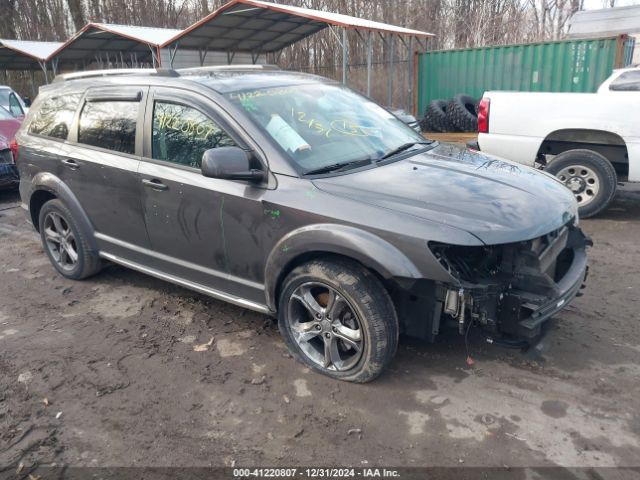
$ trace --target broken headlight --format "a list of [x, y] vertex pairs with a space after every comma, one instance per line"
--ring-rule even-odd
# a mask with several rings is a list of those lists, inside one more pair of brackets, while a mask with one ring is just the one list
[[465, 246], [451, 245], [434, 242], [430, 242], [429, 247], [432, 253], [449, 274], [460, 280], [475, 283], [494, 277], [499, 271], [499, 266], [501, 262], [501, 249], [497, 246]]

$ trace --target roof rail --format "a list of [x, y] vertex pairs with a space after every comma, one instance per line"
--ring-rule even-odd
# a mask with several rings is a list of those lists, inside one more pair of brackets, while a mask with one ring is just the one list
[[54, 82], [61, 82], [73, 80], [84, 79], [95, 77], [101, 77], [123, 75], [133, 75], [138, 74], [147, 75], [170, 76], [180, 76], [175, 70], [146, 68], [138, 68], [136, 69], [116, 69], [94, 70], [75, 72], [58, 75], [55, 77]]
[[192, 74], [221, 71], [276, 71], [281, 69], [276, 65], [264, 64], [266, 65], [241, 64], [239, 65], [223, 65], [187, 68], [176, 70], [159, 68], [115, 69], [93, 70], [60, 74], [55, 77], [54, 82], [60, 82], [98, 77], [125, 75], [151, 75], [173, 77], [178, 77], [182, 74]]
[[228, 71], [240, 71], [244, 70], [253, 71], [251, 70], [260, 71], [276, 71], [281, 70], [279, 66], [270, 64], [239, 64], [235, 65], [219, 65], [198, 67], [184, 68], [176, 70], [180, 74], [185, 74], [205, 72]]

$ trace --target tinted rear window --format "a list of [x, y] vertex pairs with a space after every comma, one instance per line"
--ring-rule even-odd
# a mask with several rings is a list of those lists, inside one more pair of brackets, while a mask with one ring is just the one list
[[59, 97], [50, 98], [44, 101], [29, 127], [29, 132], [31, 133], [59, 139], [67, 139], [81, 95], [79, 94], [72, 94]]
[[81, 113], [79, 123], [78, 142], [118, 152], [135, 154], [135, 144], [136, 126], [139, 102], [127, 101], [92, 101], [85, 104]]

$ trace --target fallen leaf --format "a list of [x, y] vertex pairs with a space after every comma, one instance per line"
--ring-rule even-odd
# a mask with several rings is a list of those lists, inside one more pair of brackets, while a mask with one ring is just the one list
[[210, 347], [213, 343], [214, 341], [214, 337], [211, 337], [209, 341], [210, 342], [204, 343], [206, 344], [195, 345], [193, 348], [194, 352], [203, 352], [207, 351], [209, 346]]
[[44, 398], [42, 402], [45, 406], [49, 406], [50, 404], [49, 400], [47, 399], [49, 398]]
[[16, 474], [20, 474], [24, 468], [24, 463], [20, 462], [16, 470]]
[[61, 417], [62, 413], [61, 411], [57, 413], [55, 417], [57, 419], [59, 419]]

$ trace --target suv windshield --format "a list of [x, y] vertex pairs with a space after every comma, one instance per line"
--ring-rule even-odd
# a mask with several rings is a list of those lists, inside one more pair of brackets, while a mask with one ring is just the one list
[[240, 106], [258, 123], [304, 173], [330, 172], [346, 165], [360, 166], [381, 158], [393, 152], [408, 149], [412, 144], [425, 142], [424, 138], [390, 113], [373, 102], [344, 87], [332, 85], [312, 84], [230, 92], [227, 97]]

